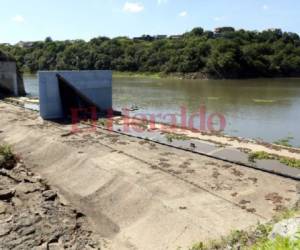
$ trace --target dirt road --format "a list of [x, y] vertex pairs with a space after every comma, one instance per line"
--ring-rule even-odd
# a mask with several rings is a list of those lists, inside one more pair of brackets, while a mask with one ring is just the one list
[[268, 220], [280, 209], [291, 206], [298, 200], [297, 182], [237, 165], [229, 164], [203, 156], [98, 129], [78, 134], [69, 134], [70, 125], [61, 125], [42, 121], [36, 113], [0, 102], [0, 139], [14, 146], [14, 150], [20, 154], [28, 167], [48, 180], [50, 185], [56, 187], [65, 198], [82, 213], [86, 214], [92, 227], [99, 236], [106, 239], [105, 249], [176, 249], [181, 246], [185, 250], [196, 242], [216, 238], [229, 233], [234, 229], [245, 229], [252, 225]]

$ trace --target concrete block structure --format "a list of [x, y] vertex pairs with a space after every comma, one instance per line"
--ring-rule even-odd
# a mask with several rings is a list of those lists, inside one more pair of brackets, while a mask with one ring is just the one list
[[110, 71], [94, 70], [96, 71], [42, 71], [38, 73], [39, 83], [40, 111], [41, 117], [44, 119], [59, 119], [64, 118], [70, 114], [69, 112], [71, 108], [77, 108], [91, 106], [95, 106], [99, 110], [104, 111], [112, 108], [112, 72]]
[[16, 96], [20, 96], [25, 95], [25, 91], [23, 82], [22, 78], [18, 72], [17, 69], [16, 62], [12, 61], [0, 61], [0, 92], [5, 92], [3, 93]]

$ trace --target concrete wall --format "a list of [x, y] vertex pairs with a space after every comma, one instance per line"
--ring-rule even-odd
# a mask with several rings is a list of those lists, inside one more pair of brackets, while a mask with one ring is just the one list
[[60, 74], [64, 78], [77, 89], [87, 96], [102, 109], [105, 110], [112, 108], [112, 72], [103, 70], [104, 71], [96, 70], [94, 71], [42, 71], [38, 73], [39, 83], [40, 111], [41, 117], [45, 119], [56, 119], [63, 118], [63, 112], [59, 90], [58, 80], [55, 74]]
[[17, 67], [15, 62], [0, 62], [0, 92], [4, 92], [7, 94], [11, 94], [17, 96], [21, 95], [25, 95], [24, 85], [23, 82], [22, 77], [18, 74], [17, 69]]

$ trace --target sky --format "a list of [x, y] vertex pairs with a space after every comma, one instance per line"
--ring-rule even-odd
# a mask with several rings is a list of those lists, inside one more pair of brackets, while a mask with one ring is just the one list
[[173, 35], [180, 34], [200, 26], [207, 30], [212, 30], [217, 27], [229, 26], [251, 30], [263, 30], [269, 28], [280, 28], [286, 31], [300, 33], [300, 0], [294, 0], [28, 0], [24, 1], [16, 0], [0, 0], [0, 43], [15, 43], [19, 41], [32, 41], [43, 40], [49, 36], [54, 40], [77, 39], [89, 40], [94, 37], [103, 36], [113, 37], [122, 36], [134, 37], [146, 34], [154, 35], [159, 34]]

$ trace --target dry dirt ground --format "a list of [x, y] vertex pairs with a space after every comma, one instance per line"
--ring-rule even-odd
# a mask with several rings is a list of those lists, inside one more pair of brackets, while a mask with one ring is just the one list
[[70, 135], [70, 125], [63, 125], [42, 121], [36, 113], [0, 102], [0, 140], [12, 145], [14, 149], [22, 158], [31, 171], [39, 174], [47, 180], [49, 184], [58, 189], [60, 194], [82, 213], [86, 215], [92, 228], [97, 235], [105, 240], [102, 249], [140, 249], [145, 250], [176, 249], [180, 247], [187, 249], [195, 242], [218, 238], [235, 229], [245, 229], [259, 222], [265, 222], [283, 208], [293, 206], [299, 198], [297, 191], [298, 182], [237, 165], [227, 163], [207, 157], [98, 129]]

